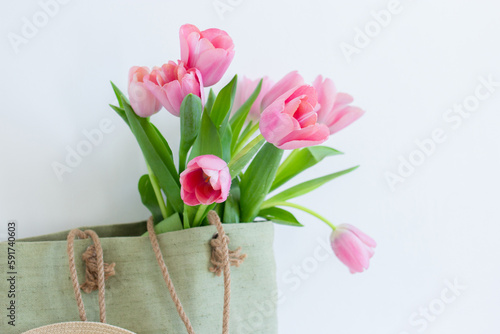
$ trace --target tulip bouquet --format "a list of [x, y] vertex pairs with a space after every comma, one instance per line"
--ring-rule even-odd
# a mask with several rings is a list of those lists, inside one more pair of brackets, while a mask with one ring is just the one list
[[[211, 89], [206, 96], [205, 88], [220, 82], [235, 54], [232, 38], [225, 32], [216, 28], [200, 31], [197, 27], [187, 24], [180, 28], [181, 59], [177, 62], [171, 61], [157, 68], [133, 67], [129, 71], [128, 98], [112, 83], [119, 105], [110, 105], [132, 130], [143, 153], [149, 171], [139, 179], [139, 190], [143, 204], [152, 212], [157, 233], [198, 227], [207, 224], [206, 216], [210, 210], [216, 210], [224, 223], [253, 222], [259, 218], [280, 224], [302, 226], [293, 214], [283, 208], [290, 208], [307, 212], [332, 227], [331, 244], [335, 253], [351, 272], [361, 272], [366, 269], [376, 244], [372, 238], [350, 225], [336, 226], [317, 213], [290, 200], [307, 193], [336, 178], [354, 170], [358, 166], [313, 179], [280, 191], [285, 184], [300, 173], [327, 158], [342, 153], [332, 148], [320, 145], [333, 134], [341, 130], [362, 116], [365, 111], [351, 105], [352, 96], [338, 91], [330, 79], [320, 76], [309, 86], [298, 72], [292, 72], [274, 84], [268, 77], [253, 81], [245, 78], [239, 81], [236, 76], [216, 94]], [[180, 119], [180, 144], [176, 158], [167, 141], [150, 119], [163, 108]], [[290, 152], [282, 162], [285, 151]]]

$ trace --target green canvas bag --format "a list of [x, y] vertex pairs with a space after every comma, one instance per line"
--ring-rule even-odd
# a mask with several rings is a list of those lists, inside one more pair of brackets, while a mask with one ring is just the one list
[[[167, 289], [148, 237], [142, 235], [146, 230], [146, 222], [138, 223], [80, 228], [93, 230], [98, 234], [104, 254], [104, 262], [115, 263], [115, 275], [106, 280], [106, 310], [108, 323], [139, 334], [187, 333]], [[0, 326], [0, 333], [21, 333], [42, 326], [62, 322], [79, 321], [79, 313], [76, 303], [69, 271], [66, 238], [69, 231], [42, 236], [17, 240], [14, 246], [16, 255], [15, 306], [15, 326], [8, 324], [9, 318], [4, 316]], [[247, 257], [241, 266], [231, 268], [231, 308], [230, 333], [277, 333], [277, 319], [276, 314], [277, 294], [273, 245], [273, 224], [269, 222], [224, 225], [224, 229], [230, 240], [229, 249], [240, 247]], [[197, 334], [221, 334], [224, 287], [223, 279], [209, 272], [211, 252], [210, 241], [216, 230], [215, 226], [206, 226], [186, 230], [164, 233], [157, 236], [160, 247], [178, 296]], [[96, 291], [82, 296], [89, 321], [99, 321], [99, 309]], [[84, 281], [84, 264], [80, 256], [92, 242], [86, 239], [74, 241], [76, 266], [80, 283]], [[0, 291], [4, 294], [10, 289], [10, 282], [3, 278], [0, 282]], [[7, 254], [8, 242], [1, 242], [0, 253]], [[11, 300], [6, 300], [2, 306], [5, 311]]]

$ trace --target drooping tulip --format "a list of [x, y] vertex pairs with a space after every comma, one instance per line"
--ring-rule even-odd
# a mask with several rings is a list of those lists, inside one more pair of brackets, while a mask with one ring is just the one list
[[131, 106], [137, 115], [141, 117], [148, 117], [156, 113], [161, 109], [162, 105], [150, 91], [146, 87], [144, 81], [145, 77], [149, 76], [150, 72], [149, 67], [143, 67], [135, 66], [129, 69], [128, 88], [128, 93]]
[[186, 69], [183, 62], [179, 61], [176, 65], [172, 60], [160, 67], [155, 67], [149, 76], [145, 77], [144, 81], [147, 88], [169, 112], [176, 116], [180, 115], [180, 107], [184, 98], [191, 93], [201, 98], [202, 103], [204, 99], [203, 84], [200, 72], [196, 68]]
[[186, 64], [187, 68], [197, 68], [201, 73], [206, 87], [212, 86], [220, 80], [229, 66], [234, 56], [234, 45], [230, 36], [223, 30], [213, 28], [201, 31], [195, 26], [190, 24], [186, 24], [181, 27], [179, 32], [181, 53], [181, 60]]
[[374, 249], [376, 246], [376, 242], [370, 237], [352, 225], [346, 224], [341, 224], [332, 233], [330, 239], [332, 248], [335, 254], [339, 259], [343, 263], [348, 267], [351, 273], [362, 272], [369, 267], [369, 262], [374, 253], [373, 247]]
[[318, 123], [324, 124], [329, 128], [330, 134], [336, 133], [349, 125], [358, 119], [364, 114], [363, 110], [357, 107], [348, 105], [354, 100], [351, 96], [345, 93], [338, 92], [332, 80], [327, 77], [324, 81], [322, 76], [318, 76], [313, 83], [314, 86], [318, 94], [318, 103], [316, 110], [318, 117]]
[[213, 155], [203, 155], [195, 158], [190, 161], [184, 171], [180, 174], [181, 192], [181, 198], [187, 205], [192, 206], [203, 204], [208, 205], [214, 203], [222, 203], [227, 199], [231, 185], [231, 178], [228, 167], [225, 161], [218, 157]]
[[293, 149], [316, 145], [320, 144], [327, 140], [330, 134], [329, 129], [323, 124], [317, 123], [317, 115], [314, 110], [317, 103], [317, 95], [314, 87], [307, 85], [302, 85], [297, 88], [293, 88], [279, 97], [264, 110], [261, 116], [260, 125], [260, 131], [266, 140], [281, 149]]

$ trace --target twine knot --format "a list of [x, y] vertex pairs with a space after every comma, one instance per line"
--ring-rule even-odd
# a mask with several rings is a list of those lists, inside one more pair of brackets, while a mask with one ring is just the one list
[[[81, 289], [86, 293], [90, 293], [95, 290], [98, 290], [99, 285], [98, 282], [98, 274], [99, 268], [97, 258], [97, 254], [96, 249], [94, 243], [87, 248], [87, 249], [82, 255], [82, 259], [84, 262], [86, 267], [85, 278], [85, 282], [81, 285]], [[106, 280], [110, 277], [115, 275], [115, 263], [108, 264], [104, 262], [104, 279]]]
[[[224, 234], [216, 233], [210, 241], [210, 244], [212, 248], [212, 252], [210, 260], [213, 266], [208, 269], [219, 277], [222, 274], [225, 266], [228, 262], [232, 266], [239, 267], [243, 263], [247, 256], [246, 254], [241, 254], [241, 246], [234, 250], [228, 250], [229, 241], [230, 241], [229, 237], [223, 232], [222, 233]], [[208, 215], [208, 219], [211, 225], [217, 225], [218, 221], [220, 225], [220, 219], [214, 211], [210, 211]], [[227, 250], [227, 255], [226, 256], [226, 251]]]

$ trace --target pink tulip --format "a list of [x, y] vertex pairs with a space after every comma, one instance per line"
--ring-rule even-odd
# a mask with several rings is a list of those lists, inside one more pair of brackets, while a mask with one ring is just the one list
[[[260, 79], [254, 80], [248, 79], [247, 77], [243, 77], [243, 79], [238, 82], [237, 89], [233, 106], [232, 110], [235, 112], [248, 100], [256, 88], [260, 81]], [[259, 119], [262, 111], [261, 107], [261, 103], [263, 96], [273, 87], [273, 82], [266, 76], [262, 78], [262, 83], [260, 92], [256, 99], [252, 105], [248, 115], [248, 120], [255, 121]]]
[[266, 140], [281, 149], [293, 149], [316, 145], [321, 143], [327, 140], [330, 134], [327, 125], [317, 123], [317, 115], [314, 109], [317, 103], [317, 95], [315, 90], [312, 86], [302, 85], [297, 88], [293, 88], [279, 97], [262, 112], [260, 123], [260, 131]]
[[362, 272], [369, 267], [369, 260], [374, 254], [374, 249], [376, 246], [376, 242], [370, 237], [353, 226], [346, 224], [342, 224], [333, 231], [330, 238], [332, 248], [335, 254], [340, 260], [343, 263], [349, 268], [351, 273]]
[[162, 107], [160, 103], [151, 92], [148, 91], [144, 83], [144, 78], [150, 74], [150, 71], [148, 67], [141, 67], [135, 66], [129, 69], [128, 92], [130, 103], [136, 114], [141, 117], [148, 117], [158, 112]]
[[231, 185], [231, 178], [228, 167], [225, 161], [214, 155], [203, 155], [192, 159], [188, 164], [185, 171], [180, 174], [181, 192], [181, 198], [187, 205], [192, 206], [201, 204], [206, 205], [214, 203], [222, 203], [227, 199]]
[[149, 76], [145, 77], [144, 81], [147, 88], [160, 102], [169, 112], [176, 116], [179, 116], [181, 103], [186, 96], [191, 93], [201, 98], [203, 103], [204, 97], [203, 84], [200, 72], [196, 69], [186, 69], [183, 62], [176, 63], [171, 61], [161, 67], [155, 67]]
[[318, 115], [318, 123], [325, 124], [329, 129], [331, 134], [338, 132], [360, 118], [365, 113], [361, 108], [348, 105], [354, 100], [351, 96], [345, 93], [338, 92], [332, 80], [327, 78], [323, 81], [322, 76], [318, 76], [313, 84], [318, 94], [318, 104], [316, 108], [316, 111]]
[[273, 86], [262, 98], [261, 107], [263, 111], [265, 109], [279, 97], [291, 89], [304, 85], [304, 80], [302, 76], [296, 71], [292, 71], [275, 84]]
[[196, 26], [189, 24], [185, 24], [180, 29], [181, 60], [185, 63], [188, 68], [197, 68], [201, 73], [206, 86], [212, 86], [220, 80], [229, 66], [234, 56], [234, 45], [232, 39], [225, 31], [217, 29], [208, 29], [201, 32]]

